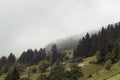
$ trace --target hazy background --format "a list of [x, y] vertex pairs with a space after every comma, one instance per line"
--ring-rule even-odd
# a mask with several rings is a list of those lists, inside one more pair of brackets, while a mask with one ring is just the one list
[[35, 49], [36, 48], [38, 49], [45, 46], [52, 41], [53, 41], [75, 35], [82, 34], [88, 31], [101, 29], [102, 26], [106, 26], [107, 24], [111, 23], [119, 22], [120, 20], [120, 0], [0, 0], [0, 56], [3, 55], [7, 55], [11, 52], [13, 52], [17, 56], [21, 54], [21, 52], [29, 48]]

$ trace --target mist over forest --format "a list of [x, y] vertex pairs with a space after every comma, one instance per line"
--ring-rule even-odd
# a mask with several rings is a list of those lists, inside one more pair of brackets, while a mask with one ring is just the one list
[[0, 0], [0, 80], [120, 80], [120, 0]]

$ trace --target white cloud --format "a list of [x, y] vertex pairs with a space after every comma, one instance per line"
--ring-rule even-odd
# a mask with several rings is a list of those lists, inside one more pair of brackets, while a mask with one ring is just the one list
[[27, 49], [30, 48], [38, 48], [43, 47], [50, 42], [55, 40], [57, 39], [64, 38], [68, 36], [79, 34], [92, 30], [95, 30], [100, 28], [103, 26], [105, 26], [110, 23], [114, 23], [120, 21], [120, 8], [119, 10], [120, 4], [119, 6], [120, 1], [118, 0], [70, 0], [0, 0], [0, 54], [3, 55], [7, 55], [11, 52], [13, 52], [17, 55], [19, 55], [22, 51]]

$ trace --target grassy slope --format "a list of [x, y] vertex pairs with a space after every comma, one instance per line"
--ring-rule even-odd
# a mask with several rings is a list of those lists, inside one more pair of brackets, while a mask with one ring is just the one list
[[120, 80], [120, 74], [117, 75], [113, 77], [108, 79], [109, 80]]
[[[90, 64], [89, 62], [95, 59], [93, 58], [95, 57], [91, 57], [84, 60], [86, 61], [82, 62], [86, 65], [83, 67], [82, 68], [84, 74], [84, 78], [83, 76], [82, 80], [120, 80], [120, 67], [119, 63], [114, 64], [111, 69], [112, 70], [107, 71], [109, 70], [104, 70], [104, 67], [100, 65], [94, 64]], [[93, 75], [89, 78], [88, 78], [90, 74], [91, 75]]]
[[[114, 64], [111, 69], [110, 71], [104, 70], [104, 67], [100, 65], [96, 64], [92, 64], [89, 62], [94, 61], [95, 61], [95, 57], [93, 57], [95, 56], [91, 57], [84, 59], [85, 60], [81, 63], [78, 64], [84, 64], [83, 68], [82, 66], [82, 72], [83, 70], [84, 77], [79, 80], [120, 80], [120, 64], [118, 63]], [[40, 74], [41, 73], [35, 73], [34, 75], [33, 73], [31, 77], [29, 77], [33, 80], [36, 80], [37, 78]], [[69, 57], [72, 58], [72, 54], [69, 54], [70, 51], [72, 53], [74, 51], [71, 50], [69, 51], [65, 51], [67, 52]], [[0, 80], [5, 80], [2, 78], [6, 76], [5, 75], [2, 75], [0, 78]], [[21, 76], [24, 76], [22, 77], [27, 76], [27, 72], [26, 71], [24, 75]], [[29, 66], [27, 69], [30, 68]], [[69, 68], [69, 63], [68, 66]]]
[[[79, 64], [84, 64], [83, 68], [82, 66], [82, 72], [83, 70], [84, 77], [79, 80], [120, 80], [120, 68], [119, 63], [114, 64], [111, 69], [110, 71], [104, 70], [104, 67], [100, 65], [88, 63], [90, 62], [96, 59], [94, 58], [96, 57], [91, 57], [87, 58], [84, 60], [85, 61]], [[36, 80], [37, 78], [40, 74], [38, 73], [33, 74], [30, 78], [33, 80]], [[93, 76], [89, 78], [88, 78], [90, 74], [91, 75]]]
[[[95, 57], [91, 57], [87, 58], [84, 60], [85, 61], [79, 64], [84, 64], [84, 66], [82, 68], [83, 73], [84, 77], [83, 76], [82, 80], [88, 80], [86, 79], [90, 80], [88, 79], [92, 80], [95, 80], [94, 75], [95, 77], [98, 73], [103, 67], [103, 66], [95, 64], [91, 64], [90, 62], [95, 60]], [[90, 77], [90, 74], [92, 78], [88, 78]]]

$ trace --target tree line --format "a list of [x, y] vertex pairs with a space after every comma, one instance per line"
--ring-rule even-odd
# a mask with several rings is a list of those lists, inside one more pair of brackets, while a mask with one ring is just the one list
[[96, 33], [91, 35], [88, 32], [82, 39], [81, 38], [77, 47], [78, 48], [74, 50], [74, 58], [81, 57], [86, 57], [96, 55], [94, 54], [98, 55], [98, 58], [99, 56], [98, 62], [103, 62], [109, 59], [112, 60], [113, 63], [119, 60], [120, 58], [120, 22], [115, 24], [110, 24], [105, 28], [106, 27], [102, 27], [102, 29]]
[[63, 60], [65, 56], [65, 54], [60, 53], [57, 51], [57, 47], [55, 43], [52, 47], [51, 52], [49, 53], [46, 52], [46, 50], [41, 48], [40, 50], [34, 49], [36, 50], [28, 49], [26, 52], [25, 50], [17, 60], [15, 56], [15, 55], [11, 53], [10, 54], [8, 57], [8, 58], [4, 56], [3, 55], [0, 59], [0, 69], [1, 73], [0, 71], [1, 74], [6, 73], [7, 73], [12, 66], [13, 65], [16, 63], [19, 63], [23, 65], [30, 66], [35, 65], [39, 63], [40, 63], [40, 61], [46, 60], [50, 62], [51, 64], [51, 65], [55, 63], [59, 63], [59, 62], [63, 61]]

